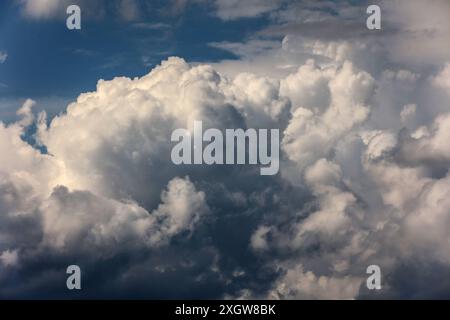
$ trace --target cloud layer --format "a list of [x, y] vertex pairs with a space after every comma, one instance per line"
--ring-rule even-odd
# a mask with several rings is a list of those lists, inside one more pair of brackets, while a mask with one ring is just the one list
[[[402, 0], [385, 3], [387, 33], [381, 37], [342, 32], [321, 36], [307, 27], [325, 25], [335, 20], [328, 10], [318, 11], [313, 3], [255, 7], [251, 15], [271, 13], [272, 26], [246, 42], [212, 44], [237, 53], [242, 59], [212, 64], [189, 64], [177, 57], [168, 58], [142, 78], [119, 77], [109, 81], [100, 80], [95, 91], [81, 94], [63, 113], [47, 122], [45, 113], [33, 114], [33, 101], [28, 99], [18, 111], [19, 121], [6, 125], [0, 122], [0, 297], [28, 297], [273, 298], [282, 299], [305, 298], [345, 299], [362, 298], [440, 298], [449, 296], [448, 269], [450, 265], [450, 187], [448, 138], [450, 134], [450, 55], [442, 38], [450, 36], [448, 24], [433, 22], [404, 7]], [[260, 177], [258, 168], [247, 166], [177, 166], [170, 163], [170, 134], [175, 128], [191, 128], [195, 120], [201, 120], [207, 128], [280, 128], [281, 140], [280, 175]], [[64, 290], [66, 266], [78, 263], [86, 276], [83, 296]], [[382, 290], [374, 292], [365, 288], [366, 268], [373, 263], [382, 267]], [[361, 6], [327, 3], [339, 16], [355, 24]], [[235, 6], [217, 1], [218, 15], [224, 19], [240, 19]], [[440, 20], [449, 7], [446, 1], [433, 0], [427, 8]], [[296, 8], [314, 11], [309, 21], [299, 21], [288, 13]], [[24, 141], [31, 127], [35, 127], [34, 144]], [[410, 51], [411, 44], [426, 40], [418, 51]], [[281, 41], [265, 38], [276, 33], [284, 33]], [[412, 7], [424, 9], [421, 1], [411, 1]]]

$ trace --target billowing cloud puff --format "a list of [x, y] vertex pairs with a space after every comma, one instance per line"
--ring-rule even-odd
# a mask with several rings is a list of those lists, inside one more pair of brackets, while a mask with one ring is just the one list
[[[191, 131], [194, 120], [203, 120], [205, 127], [230, 128], [278, 126], [280, 122], [287, 123], [291, 101], [279, 93], [280, 81], [244, 74], [232, 80], [223, 77], [209, 66], [203, 65], [192, 67], [180, 58], [171, 58], [140, 79], [117, 78], [110, 81], [99, 81], [96, 92], [81, 94], [76, 101], [69, 105], [65, 113], [53, 118], [48, 126], [45, 113], [35, 116], [32, 109], [35, 101], [27, 100], [17, 113], [21, 120], [0, 127], [0, 147], [2, 151], [1, 182], [1, 241], [2, 263], [8, 266], [0, 279], [6, 280], [9, 272], [24, 272], [32, 265], [44, 266], [45, 257], [52, 255], [58, 262], [58, 269], [63, 261], [84, 265], [87, 273], [98, 272], [95, 262], [113, 259], [139, 259], [137, 263], [148, 264], [151, 272], [166, 269], [161, 266], [172, 258], [164, 255], [168, 247], [177, 247], [173, 243], [187, 241], [183, 251], [204, 252], [200, 260], [210, 260], [209, 272], [216, 277], [217, 284], [229, 281], [217, 269], [217, 254], [208, 235], [200, 241], [196, 235], [205, 223], [220, 224], [220, 217], [212, 215], [221, 211], [216, 202], [240, 211], [248, 211], [257, 203], [261, 206], [270, 199], [276, 191], [266, 186], [264, 181], [236, 190], [232, 187], [238, 180], [242, 183], [255, 174], [254, 168], [219, 167], [201, 168], [178, 166], [171, 163], [171, 134], [174, 129], [184, 127]], [[135, 277], [131, 269], [136, 267], [135, 263], [124, 266], [118, 265], [118, 282], [124, 274]], [[7, 285], [2, 295], [14, 294], [24, 295], [33, 294], [33, 284], [18, 294], [14, 288]], [[188, 272], [198, 272], [197, 262], [183, 262]], [[24, 140], [33, 124], [37, 130], [32, 137], [35, 144]], [[30, 275], [30, 283], [43, 277], [38, 267]], [[97, 285], [99, 291], [105, 290], [105, 283]], [[157, 288], [148, 287], [145, 292], [151, 292]], [[223, 219], [229, 220], [225, 211]], [[196, 282], [194, 275], [189, 281]], [[210, 175], [219, 177], [211, 180]], [[230, 270], [231, 277], [236, 270]], [[211, 208], [209, 202], [216, 203]]]
[[[288, 77], [284, 86], [286, 93], [295, 96], [291, 99], [297, 103], [293, 109], [293, 115], [288, 126], [285, 131], [283, 141], [283, 148], [290, 159], [294, 161], [300, 166], [306, 166], [311, 164], [316, 160], [327, 155], [338, 140], [368, 118], [370, 110], [368, 104], [374, 89], [373, 80], [367, 73], [354, 71], [353, 67], [350, 63], [346, 63], [338, 70], [325, 70], [322, 75], [323, 79], [303, 84], [300, 79], [309, 79], [302, 81], [306, 82], [317, 77], [314, 73], [322, 73], [308, 62], [307, 66], [299, 68], [297, 75]], [[307, 92], [307, 96], [297, 96], [303, 92]], [[309, 77], [309, 73], [313, 73], [313, 77]], [[318, 97], [314, 100], [311, 95]], [[324, 102], [319, 100], [325, 98]]]
[[348, 277], [336, 278], [332, 277], [322, 276], [317, 277], [312, 271], [304, 272], [301, 263], [288, 270], [275, 284], [274, 288], [267, 297], [269, 299], [352, 299], [357, 293], [362, 279]]
[[[162, 191], [162, 202], [154, 212], [150, 213], [133, 203], [123, 203], [95, 196], [87, 192], [78, 191], [70, 192], [64, 187], [56, 187], [49, 199], [41, 205], [43, 229], [44, 233], [43, 244], [61, 250], [75, 251], [80, 249], [88, 251], [96, 248], [100, 251], [113, 247], [124, 250], [127, 245], [156, 246], [166, 243], [173, 236], [184, 231], [191, 232], [203, 213], [208, 211], [203, 192], [197, 192], [191, 182], [187, 179], [175, 178], [168, 183], [168, 190]], [[80, 244], [87, 247], [82, 248]]]

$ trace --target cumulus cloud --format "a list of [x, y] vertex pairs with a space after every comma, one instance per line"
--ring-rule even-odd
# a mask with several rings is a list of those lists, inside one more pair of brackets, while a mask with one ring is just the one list
[[162, 194], [162, 202], [156, 211], [150, 213], [133, 203], [125, 203], [94, 196], [88, 192], [77, 191], [71, 192], [65, 187], [56, 187], [49, 198], [41, 206], [44, 237], [43, 244], [61, 250], [80, 250], [88, 251], [98, 249], [101, 253], [115, 247], [124, 250], [127, 244], [133, 245], [156, 246], [166, 243], [173, 236], [183, 231], [192, 231], [202, 215], [208, 211], [203, 192], [197, 192], [191, 182], [187, 179], [175, 178], [169, 182], [168, 187]]
[[[202, 120], [206, 126], [224, 128], [271, 125], [275, 127], [281, 121], [286, 122], [290, 106], [288, 98], [279, 96], [279, 81], [244, 74], [232, 81], [222, 76], [208, 65], [191, 66], [179, 58], [170, 58], [144, 77], [133, 79], [121, 77], [108, 81], [99, 81], [96, 91], [79, 95], [77, 100], [69, 105], [65, 113], [55, 117], [48, 124], [45, 111], [35, 115], [33, 111], [34, 101], [27, 99], [17, 113], [20, 119], [8, 125], [0, 123], [0, 147], [2, 151], [1, 182], [1, 234], [0, 249], [11, 266], [11, 251], [17, 256], [20, 270], [28, 270], [31, 265], [38, 266], [30, 270], [30, 286], [19, 292], [6, 284], [1, 296], [33, 295], [33, 285], [43, 276], [45, 259], [50, 255], [60, 262], [71, 260], [85, 266], [87, 273], [97, 271], [99, 260], [106, 261], [113, 259], [140, 259], [134, 263], [116, 265], [118, 274], [112, 281], [118, 285], [122, 276], [136, 278], [132, 270], [140, 264], [149, 266], [150, 270], [141, 272], [155, 277], [173, 258], [165, 256], [163, 247], [172, 247], [172, 243], [187, 241], [182, 252], [201, 253], [200, 260], [210, 260], [209, 271], [218, 284], [230, 281], [218, 270], [216, 249], [198, 249], [210, 247], [210, 234], [200, 241], [197, 235], [206, 223], [230, 224], [226, 213], [221, 222], [211, 213], [221, 211], [217, 206], [210, 207], [209, 202], [223, 201], [223, 206], [245, 211], [253, 207], [255, 203], [264, 204], [274, 191], [262, 181], [235, 191], [233, 186], [236, 182], [243, 183], [257, 172], [252, 168], [195, 168], [172, 165], [170, 161], [170, 135], [175, 128], [185, 127], [192, 131], [193, 120]], [[176, 270], [183, 269], [190, 273], [198, 273], [197, 261], [192, 262], [184, 261]], [[32, 134], [36, 144], [31, 144], [25, 138], [32, 126], [37, 129]], [[9, 269], [3, 269], [0, 281], [7, 279]], [[202, 274], [188, 278], [195, 284], [197, 276], [205, 277], [205, 269]], [[98, 283], [98, 290], [104, 292], [106, 283]], [[210, 175], [218, 177], [218, 181], [210, 179]], [[235, 270], [227, 270], [231, 278]], [[222, 195], [226, 195], [226, 200], [219, 200]], [[249, 239], [235, 239], [243, 242]], [[17, 230], [24, 231], [18, 236]]]
[[[356, 72], [351, 64], [347, 62], [339, 69], [325, 70], [319, 79], [315, 81], [313, 77], [308, 77], [308, 80], [301, 80], [306, 78], [302, 73], [309, 72], [314, 73], [313, 66], [300, 67], [296, 76], [290, 76], [286, 79], [285, 86], [286, 95], [293, 95], [292, 101], [299, 103], [307, 103], [310, 105], [294, 105], [292, 118], [285, 132], [282, 143], [283, 148], [290, 159], [295, 161], [298, 165], [304, 167], [311, 164], [317, 159], [328, 155], [331, 149], [342, 136], [350, 132], [367, 119], [370, 110], [367, 104], [374, 90], [373, 81], [369, 74], [362, 72]], [[313, 81], [313, 89], [309, 81]], [[315, 72], [321, 72], [316, 69]], [[298, 82], [306, 82], [305, 84]]]
[[[445, 24], [430, 25], [417, 15], [411, 20], [412, 11], [402, 11], [404, 1], [380, 3], [396, 10], [396, 16], [388, 14], [384, 21], [385, 27], [395, 29], [391, 35], [364, 37], [356, 26], [357, 14], [362, 7], [334, 5], [340, 16], [352, 20], [354, 32], [345, 33], [338, 30], [330, 34], [293, 28], [311, 23], [329, 27], [332, 18], [326, 11], [298, 22], [293, 15], [280, 11], [273, 15], [274, 20], [285, 24], [282, 28], [270, 27], [264, 33], [285, 35], [282, 46], [236, 62], [224, 61], [216, 67], [232, 76], [241, 69], [261, 74], [270, 74], [280, 79], [281, 96], [287, 96], [291, 102], [291, 116], [283, 136], [283, 151], [288, 160], [282, 164], [282, 176], [293, 184], [306, 187], [314, 198], [276, 221], [266, 218], [254, 230], [249, 246], [262, 257], [270, 258], [282, 254], [276, 264], [267, 263], [282, 274], [273, 285], [271, 296], [296, 298], [309, 297], [336, 298], [375, 297], [365, 286], [362, 276], [366, 267], [373, 263], [380, 265], [390, 277], [381, 293], [383, 297], [448, 296], [448, 290], [442, 285], [435, 291], [426, 290], [413, 279], [407, 286], [400, 275], [410, 269], [440, 268], [446, 264], [448, 239], [434, 223], [438, 220], [445, 228], [448, 218], [440, 213], [447, 205], [435, 192], [446, 194], [448, 163], [444, 143], [447, 136], [448, 78], [448, 56], [439, 36], [449, 34]], [[422, 38], [430, 28], [434, 30], [422, 52], [418, 53], [406, 49], [412, 42], [411, 37]], [[254, 48], [252, 41], [222, 47], [237, 52]], [[447, 12], [447, 2], [433, 1], [431, 11]], [[246, 290], [235, 296], [242, 297], [262, 297], [256, 292]], [[437, 234], [419, 229], [427, 225], [424, 219], [428, 219], [427, 231], [436, 228]], [[437, 200], [435, 210], [429, 204], [430, 196]], [[397, 40], [406, 46], [391, 45]], [[321, 293], [317, 288], [329, 288]], [[269, 67], [261, 66], [265, 60]], [[297, 4], [299, 10], [305, 6]]]
[[[135, 292], [134, 296], [167, 297], [311, 298], [342, 299], [384, 297], [446, 297], [450, 291], [449, 284], [427, 270], [436, 270], [444, 277], [450, 264], [448, 230], [450, 226], [449, 179], [449, 56], [443, 38], [450, 34], [443, 18], [449, 3], [436, 0], [428, 7], [440, 23], [425, 21], [410, 10], [401, 11], [403, 1], [380, 2], [398, 17], [386, 16], [387, 30], [394, 31], [385, 37], [366, 37], [351, 31], [323, 36], [312, 31], [302, 34], [291, 27], [308, 23], [327, 25], [332, 9], [355, 26], [355, 17], [362, 7], [340, 2], [308, 2], [276, 8], [261, 6], [252, 9], [251, 16], [270, 12], [272, 27], [244, 43], [214, 43], [211, 45], [235, 52], [240, 60], [190, 65], [180, 58], [171, 57], [140, 78], [119, 77], [109, 81], [99, 80], [95, 91], [83, 93], [67, 107], [66, 112], [47, 121], [45, 113], [33, 114], [33, 100], [27, 100], [18, 112], [19, 120], [7, 125], [0, 122], [0, 258], [0, 296], [34, 297], [45, 287], [50, 296], [64, 296], [55, 285], [65, 276], [57, 271], [76, 261], [97, 277], [86, 280], [95, 287], [92, 297], [114, 296], [113, 292]], [[170, 134], [176, 127], [191, 130], [194, 120], [202, 120], [206, 128], [279, 128], [281, 133], [280, 175], [264, 178], [249, 166], [176, 166], [170, 163]], [[382, 267], [382, 291], [374, 293], [365, 288], [366, 267], [373, 263]], [[223, 19], [237, 19], [251, 14], [219, 1], [216, 5]], [[24, 272], [28, 284], [18, 288], [7, 279], [11, 272]], [[298, 21], [290, 12], [304, 8], [316, 13], [306, 21]], [[23, 137], [35, 125], [34, 146]], [[426, 45], [411, 53], [411, 44], [424, 38]], [[279, 45], [266, 34], [284, 33]], [[423, 5], [413, 0], [412, 7], [424, 9]], [[421, 23], [408, 23], [412, 16]], [[158, 291], [147, 281], [159, 284]], [[421, 275], [420, 281], [408, 274]], [[108, 279], [102, 274], [109, 268]]]

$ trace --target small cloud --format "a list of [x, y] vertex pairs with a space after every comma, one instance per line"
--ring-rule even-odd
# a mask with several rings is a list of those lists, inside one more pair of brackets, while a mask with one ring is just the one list
[[8, 55], [6, 51], [0, 51], [0, 63], [4, 63], [6, 60], [8, 56]]

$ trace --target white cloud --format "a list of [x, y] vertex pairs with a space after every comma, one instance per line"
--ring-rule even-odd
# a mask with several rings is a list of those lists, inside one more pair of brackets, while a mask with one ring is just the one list
[[269, 293], [267, 298], [272, 299], [350, 299], [354, 298], [358, 291], [361, 283], [364, 279], [345, 276], [343, 277], [337, 277], [317, 276], [311, 271], [304, 271], [302, 265], [298, 265], [285, 271], [285, 275], [278, 279], [273, 289]]
[[[53, 118], [48, 127], [44, 112], [34, 116], [32, 107], [36, 103], [29, 98], [18, 111], [19, 120], [8, 125], [0, 123], [0, 148], [2, 155], [0, 170], [0, 250], [18, 250], [18, 261], [41, 261], [49, 253], [62, 257], [77, 257], [88, 264], [93, 254], [100, 259], [110, 259], [120, 255], [148, 255], [149, 251], [169, 245], [174, 238], [187, 240], [193, 235], [211, 210], [207, 202], [207, 190], [197, 189], [196, 184], [214, 183], [207, 178], [209, 173], [222, 172], [223, 168], [212, 168], [199, 172], [170, 164], [170, 136], [174, 128], [184, 127], [191, 128], [194, 120], [202, 120], [205, 124], [220, 128], [238, 127], [246, 124], [245, 113], [254, 113], [247, 118], [249, 123], [257, 123], [259, 118], [275, 126], [281, 113], [289, 111], [289, 101], [279, 96], [279, 81], [246, 74], [232, 81], [223, 77], [208, 65], [189, 66], [183, 59], [171, 58], [141, 78], [131, 79], [122, 77], [107, 81], [99, 81], [96, 91], [82, 94], [67, 107], [67, 112]], [[47, 149], [49, 153], [43, 153], [21, 139], [31, 124], [37, 125], [36, 141]], [[240, 194], [230, 193], [231, 200], [238, 205], [245, 205]], [[235, 176], [234, 181], [241, 179], [242, 169], [236, 172], [231, 168], [230, 174]]]
[[433, 83], [437, 86], [445, 88], [450, 91], [450, 63], [447, 63], [439, 74], [435, 77], [434, 76]]
[[[436, 20], [420, 18], [416, 12], [426, 11], [424, 5], [412, 0], [412, 9], [400, 10], [402, 1], [387, 2], [386, 28], [398, 27], [381, 39], [364, 36], [355, 29], [355, 8], [327, 2], [340, 16], [353, 21], [349, 27], [323, 33], [311, 27], [327, 25], [334, 18], [314, 10], [308, 21], [297, 21], [295, 6], [274, 12], [275, 4], [263, 4], [238, 11], [235, 3], [216, 2], [219, 17], [228, 20], [270, 13], [273, 27], [243, 43], [213, 43], [217, 47], [236, 53], [241, 59], [206, 65], [190, 65], [180, 58], [170, 58], [141, 78], [118, 77], [110, 81], [100, 80], [95, 91], [82, 94], [47, 126], [44, 115], [34, 116], [31, 99], [17, 112], [22, 119], [9, 125], [0, 124], [0, 151], [2, 155], [0, 170], [0, 250], [3, 263], [24, 265], [37, 256], [46, 257], [40, 250], [44, 247], [59, 255], [90, 257], [93, 249], [105, 260], [128, 252], [132, 258], [157, 249], [177, 250], [169, 245], [181, 237], [183, 244], [199, 235], [209, 246], [219, 230], [228, 223], [237, 229], [245, 219], [254, 219], [242, 236], [257, 257], [258, 266], [278, 273], [279, 277], [261, 289], [256, 282], [239, 282], [238, 290], [230, 295], [243, 297], [351, 299], [363, 295], [366, 266], [376, 263], [389, 277], [384, 278], [382, 296], [402, 297], [408, 294], [398, 280], [406, 265], [421, 268], [420, 260], [429, 267], [450, 265], [449, 237], [450, 215], [448, 166], [450, 162], [448, 98], [449, 57], [446, 42], [450, 31], [446, 22], [447, 2], [433, 0], [426, 15], [436, 16]], [[282, 132], [281, 176], [269, 181], [257, 180], [247, 168], [182, 168], [171, 165], [169, 136], [174, 128], [191, 127], [194, 120], [202, 120], [206, 125], [221, 128], [242, 126], [280, 128]], [[118, 273], [118, 280], [138, 270], [158, 269], [168, 274], [174, 265], [191, 266], [196, 263], [180, 254], [165, 264], [148, 257]], [[234, 281], [237, 268], [228, 273], [219, 262], [228, 258], [230, 248], [217, 246], [208, 267], [224, 282]], [[42, 154], [20, 138], [31, 123], [38, 124], [37, 141], [47, 148], [49, 154]], [[269, 34], [285, 33], [281, 44], [263, 36]], [[409, 278], [408, 290], [419, 294], [420, 284]], [[234, 245], [241, 234], [237, 231], [229, 241]], [[410, 50], [416, 42], [425, 44], [416, 50]], [[304, 34], [294, 31], [299, 22]], [[205, 229], [203, 223], [220, 224]], [[197, 272], [195, 279], [203, 279]]]
[[60, 250], [68, 250], [73, 253], [79, 250], [87, 252], [97, 249], [99, 253], [111, 254], [110, 250], [125, 250], [130, 246], [156, 246], [167, 244], [171, 237], [183, 231], [192, 231], [202, 215], [208, 211], [203, 192], [198, 192], [188, 179], [175, 178], [169, 182], [167, 191], [162, 192], [162, 202], [156, 211], [150, 213], [133, 202], [121, 202], [100, 197], [84, 191], [78, 191], [70, 192], [66, 187], [56, 187], [49, 199], [44, 201], [40, 208], [42, 215], [44, 237], [43, 244]]
[[[25, 261], [33, 248], [45, 248], [59, 254], [87, 257], [94, 250], [105, 259], [126, 252], [148, 251], [169, 245], [174, 238], [192, 236], [203, 221], [214, 215], [217, 205], [206, 203], [211, 190], [196, 187], [219, 173], [213, 167], [197, 172], [170, 165], [170, 132], [177, 127], [191, 128], [194, 119], [200, 119], [209, 125], [221, 128], [245, 125], [250, 126], [280, 127], [284, 129], [281, 183], [302, 186], [310, 195], [299, 205], [290, 197], [285, 212], [276, 201], [284, 194], [275, 192], [273, 214], [283, 216], [288, 225], [262, 219], [249, 238], [248, 246], [263, 257], [274, 251], [289, 253], [287, 257], [266, 265], [283, 273], [264, 296], [282, 298], [354, 298], [360, 293], [361, 271], [373, 261], [391, 271], [403, 257], [422, 255], [426, 246], [428, 256], [445, 263], [449, 261], [444, 230], [448, 223], [447, 211], [438, 209], [435, 203], [445, 203], [447, 175], [430, 175], [426, 168], [435, 168], [434, 162], [447, 163], [445, 142], [448, 115], [440, 114], [427, 127], [426, 134], [399, 135], [401, 128], [379, 129], [369, 113], [379, 107], [374, 97], [377, 88], [389, 97], [398, 93], [377, 85], [381, 82], [417, 85], [417, 77], [407, 72], [381, 73], [374, 75], [336, 57], [333, 64], [307, 60], [292, 73], [280, 79], [246, 73], [227, 78], [206, 65], [190, 66], [180, 58], [170, 58], [144, 77], [133, 79], [121, 77], [108, 81], [99, 81], [96, 91], [82, 94], [47, 126], [43, 114], [33, 117], [31, 100], [26, 101], [18, 113], [22, 119], [7, 126], [0, 125], [0, 148], [2, 152], [0, 198], [2, 234], [0, 251], [16, 250], [18, 261]], [[247, 198], [241, 184], [234, 184], [238, 191], [230, 194], [236, 207], [254, 204], [255, 208], [265, 208], [268, 199], [257, 193]], [[38, 125], [37, 139], [48, 149], [48, 154], [42, 154], [19, 138], [32, 122]], [[412, 116], [412, 109], [401, 104], [396, 112], [397, 124]], [[422, 224], [437, 231], [426, 236], [415, 236]], [[439, 90], [440, 86], [424, 82], [427, 90]], [[415, 117], [423, 121], [419, 108], [415, 107]], [[247, 297], [262, 295], [247, 289]], [[16, 237], [18, 228], [27, 231]], [[239, 174], [231, 178], [237, 183]], [[411, 105], [419, 105], [412, 98]]]
[[194, 185], [190, 182], [188, 178], [184, 179], [176, 178], [169, 182], [167, 191], [163, 191], [161, 198], [162, 198], [162, 203], [153, 214], [156, 218], [161, 221], [161, 235], [153, 234], [151, 238], [159, 240], [158, 238], [171, 236], [185, 230], [191, 232], [193, 232], [196, 225], [204, 214], [208, 213], [209, 210], [205, 202], [205, 193], [201, 191], [197, 192]]
[[37, 103], [33, 100], [29, 99], [27, 99], [22, 106], [17, 112], [17, 115], [22, 117], [22, 118], [19, 123], [21, 126], [26, 127], [32, 124], [34, 120], [34, 115], [32, 111], [33, 106]]
[[[292, 100], [298, 104], [294, 106], [293, 116], [285, 131], [282, 146], [288, 157], [300, 167], [304, 167], [327, 155], [338, 141], [345, 135], [352, 132], [368, 118], [370, 108], [367, 104], [374, 91], [374, 82], [370, 75], [364, 72], [355, 70], [351, 63], [345, 62], [341, 69], [332, 68], [323, 72], [320, 80], [314, 83], [315, 88], [311, 89], [311, 85], [307, 84], [311, 91], [304, 89], [298, 83], [300, 78], [305, 82], [304, 71], [312, 68], [309, 62], [310, 66], [299, 68], [297, 76], [289, 76], [285, 81], [284, 92], [288, 95], [292, 93]], [[314, 91], [318, 91], [316, 101], [312, 101], [310, 94], [314, 95]], [[289, 89], [298, 87], [299, 91]], [[307, 91], [306, 96], [301, 93]]]

